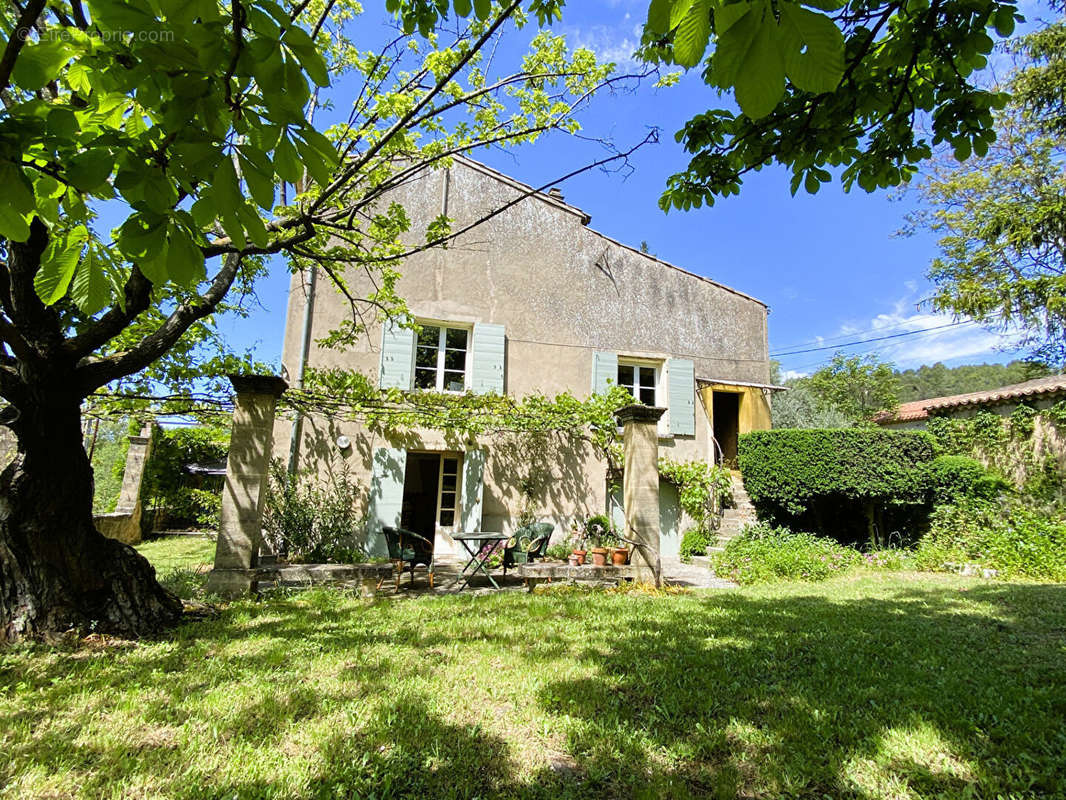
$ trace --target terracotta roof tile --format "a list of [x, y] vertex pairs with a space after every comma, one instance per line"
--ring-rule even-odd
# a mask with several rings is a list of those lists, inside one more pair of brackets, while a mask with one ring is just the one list
[[875, 421], [880, 424], [910, 421], [925, 419], [936, 412], [959, 407], [991, 405], [1043, 395], [1066, 393], [1066, 375], [1055, 375], [990, 390], [943, 397], [931, 398], [903, 403], [893, 412], [883, 412], [875, 417]]

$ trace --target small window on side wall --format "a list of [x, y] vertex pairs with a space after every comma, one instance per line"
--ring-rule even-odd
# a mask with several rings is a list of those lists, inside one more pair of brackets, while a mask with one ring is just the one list
[[651, 365], [619, 362], [617, 373], [617, 384], [628, 391], [637, 402], [650, 406], [657, 406], [658, 368]]
[[468, 329], [423, 324], [416, 342], [414, 388], [444, 392], [464, 392], [467, 387], [467, 368], [470, 333]]

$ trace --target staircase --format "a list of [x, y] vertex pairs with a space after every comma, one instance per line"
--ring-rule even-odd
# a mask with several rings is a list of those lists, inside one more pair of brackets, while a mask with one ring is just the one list
[[739, 473], [732, 473], [732, 485], [733, 501], [732, 505], [724, 510], [716, 538], [707, 549], [707, 557], [693, 557], [693, 563], [703, 563], [710, 564], [709, 556], [714, 553], [723, 551], [727, 543], [739, 535], [746, 526], [753, 524], [757, 521], [755, 510], [745, 489]]

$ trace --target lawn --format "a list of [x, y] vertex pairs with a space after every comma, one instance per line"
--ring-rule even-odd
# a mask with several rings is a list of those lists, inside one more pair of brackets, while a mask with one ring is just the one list
[[339, 592], [311, 591], [228, 605], [217, 618], [186, 624], [165, 641], [132, 643], [93, 640], [65, 649], [25, 646], [0, 653], [0, 795], [23, 797], [572, 797], [1066, 797], [1066, 585], [989, 583], [947, 576], [865, 572], [819, 584], [779, 584], [732, 591], [678, 595], [560, 590], [528, 597], [525, 593], [367, 601]]

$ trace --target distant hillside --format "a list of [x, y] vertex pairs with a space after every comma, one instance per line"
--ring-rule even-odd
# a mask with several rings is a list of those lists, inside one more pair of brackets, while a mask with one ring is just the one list
[[898, 400], [902, 402], [988, 390], [1017, 383], [1051, 374], [1051, 370], [1043, 366], [1021, 361], [1013, 361], [1007, 364], [986, 364], [946, 367], [943, 363], [895, 372], [898, 384]]

